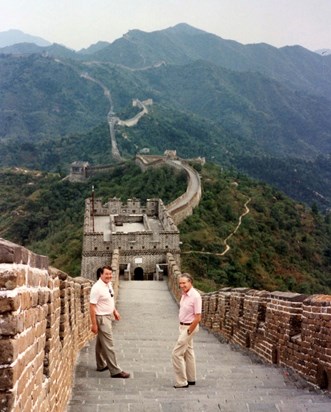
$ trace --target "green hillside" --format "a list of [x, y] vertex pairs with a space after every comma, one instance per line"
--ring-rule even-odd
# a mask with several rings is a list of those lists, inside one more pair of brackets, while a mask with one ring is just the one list
[[256, 144], [253, 146], [249, 138], [245, 139], [239, 135], [231, 134], [228, 129], [217, 123], [205, 119], [197, 115], [193, 116], [187, 112], [177, 111], [172, 108], [154, 105], [149, 115], [144, 117], [135, 128], [118, 128], [118, 144], [122, 153], [128, 157], [147, 146], [152, 152], [161, 154], [169, 147], [177, 149], [178, 155], [184, 158], [203, 156], [221, 165], [234, 168], [261, 181], [267, 182], [283, 191], [289, 196], [310, 206], [315, 202], [322, 212], [331, 208], [331, 168], [330, 155], [320, 155], [314, 160], [304, 159], [285, 153], [280, 157], [265, 154], [264, 150]]
[[233, 71], [242, 72], [256, 72], [287, 85], [294, 90], [300, 90], [326, 97], [331, 99], [331, 56], [322, 56], [298, 46], [284, 47], [279, 49], [267, 44], [256, 44], [244, 45], [232, 40], [227, 40], [185, 24], [179, 24], [164, 30], [147, 33], [140, 30], [132, 30], [119, 39], [90, 55], [90, 59], [107, 62], [136, 69], [159, 65], [161, 63], [168, 65], [186, 65], [191, 62], [202, 60]]
[[[182, 269], [194, 274], [200, 288], [208, 290], [223, 286], [246, 286], [270, 290], [291, 290], [306, 293], [331, 293], [331, 216], [322, 216], [315, 207], [310, 211], [302, 205], [294, 202], [278, 191], [235, 172], [226, 171], [218, 166], [208, 164], [200, 170], [203, 186], [202, 201], [192, 216], [180, 225], [182, 245]], [[111, 197], [128, 198], [137, 197], [143, 201], [148, 198], [161, 197], [166, 204], [186, 190], [186, 180], [184, 174], [174, 174], [171, 168], [149, 170], [143, 173], [132, 162], [117, 167], [109, 174], [98, 176], [84, 183], [73, 183], [60, 179], [59, 175], [30, 171], [22, 169], [1, 169], [0, 174], [1, 183], [0, 190], [0, 236], [25, 246], [37, 253], [48, 255], [52, 265], [75, 276], [80, 273], [84, 200], [91, 195], [91, 185], [95, 186], [95, 194], [105, 202]], [[218, 255], [224, 251], [224, 241], [237, 226], [239, 217], [245, 210], [244, 204], [249, 200], [249, 213], [244, 217], [238, 231], [229, 240], [230, 250], [223, 256]]]
[[82, 70], [78, 64], [72, 65], [68, 62], [64, 64], [54, 59], [35, 55], [31, 55], [18, 57], [10, 55], [0, 55], [0, 143], [17, 138], [26, 142], [39, 141], [50, 137], [54, 139], [72, 132], [86, 131], [105, 120], [108, 111], [107, 100], [99, 86], [80, 77]]
[[[317, 208], [307, 209], [303, 205], [293, 202], [282, 193], [267, 185], [256, 182], [242, 175], [227, 172], [214, 165], [209, 164], [202, 169], [203, 195], [201, 203], [191, 216], [179, 226], [183, 243], [182, 268], [199, 277], [203, 288], [207, 285], [213, 290], [216, 286], [243, 286], [271, 290], [289, 290], [304, 293], [331, 293], [331, 223], [330, 214], [326, 217], [319, 214]], [[237, 227], [239, 217], [245, 210], [244, 204], [248, 201], [249, 213], [243, 217], [241, 226], [228, 242], [230, 249], [223, 257], [218, 255], [225, 250], [224, 241]]]

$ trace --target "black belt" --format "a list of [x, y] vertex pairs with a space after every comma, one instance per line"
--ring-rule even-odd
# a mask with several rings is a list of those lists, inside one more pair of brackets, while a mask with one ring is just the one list
[[192, 322], [190, 323], [186, 323], [180, 322], [180, 325], [183, 325], [188, 326], [192, 324]]

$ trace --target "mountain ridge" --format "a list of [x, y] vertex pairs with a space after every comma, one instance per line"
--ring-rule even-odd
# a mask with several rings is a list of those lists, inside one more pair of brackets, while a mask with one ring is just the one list
[[[40, 53], [47, 53], [55, 57], [64, 57], [79, 60], [101, 61], [137, 69], [158, 64], [162, 62], [179, 65], [185, 64], [195, 60], [204, 60], [235, 71], [257, 71], [276, 80], [290, 84], [294, 89], [301, 89], [313, 94], [317, 93], [331, 99], [331, 55], [323, 55], [309, 51], [301, 46], [287, 46], [279, 48], [263, 43], [245, 45], [232, 40], [226, 40], [214, 34], [197, 29], [185, 23], [181, 23], [169, 28], [151, 32], [146, 32], [136, 29], [130, 31], [111, 43], [103, 42], [97, 46], [76, 52], [63, 46], [56, 48], [49, 46], [40, 48]], [[0, 48], [0, 53], [15, 53], [15, 47]]]
[[[331, 107], [331, 60], [329, 56], [321, 56], [296, 45], [279, 49], [266, 44], [242, 45], [192, 27], [183, 23], [157, 32], [147, 33], [140, 30], [133, 30], [111, 44], [101, 42], [80, 54], [57, 44], [28, 50], [31, 45], [20, 45], [0, 51], [0, 150], [0, 165], [13, 165], [18, 159], [25, 161], [16, 148], [26, 153], [29, 166], [47, 165], [45, 159], [49, 159], [49, 169], [55, 166], [51, 159], [60, 159], [65, 150], [57, 146], [57, 142], [62, 141], [72, 147], [71, 136], [87, 136], [95, 129], [107, 123], [110, 110], [106, 89], [119, 116], [128, 111], [133, 98], [143, 99], [152, 98], [156, 109], [163, 113], [168, 106], [176, 111], [168, 118], [154, 118], [152, 114], [141, 122], [134, 133], [118, 128], [118, 139], [123, 135], [130, 135], [131, 140], [119, 141], [127, 156], [131, 156], [142, 147], [152, 147], [159, 153], [170, 147], [178, 150], [179, 155], [187, 154], [191, 157], [202, 155], [229, 164], [240, 156], [259, 156], [262, 160], [270, 156], [281, 158], [296, 157], [308, 162], [330, 153]], [[69, 150], [69, 155], [80, 154], [81, 159], [90, 159], [90, 152], [79, 144], [79, 151]], [[47, 146], [48, 154], [41, 159], [35, 154]], [[329, 182], [327, 172], [317, 168], [323, 175], [321, 181]], [[69, 162], [76, 160], [66, 154], [62, 156]], [[248, 170], [252, 173], [250, 161], [245, 161]], [[316, 193], [325, 194], [319, 188]], [[145, 136], [140, 136], [144, 127]], [[158, 129], [165, 135], [160, 137]]]
[[12, 46], [12, 45], [20, 43], [33, 43], [39, 46], [47, 46], [51, 45], [51, 43], [41, 37], [25, 33], [23, 31], [16, 29], [11, 29], [4, 31], [0, 32], [0, 47]]

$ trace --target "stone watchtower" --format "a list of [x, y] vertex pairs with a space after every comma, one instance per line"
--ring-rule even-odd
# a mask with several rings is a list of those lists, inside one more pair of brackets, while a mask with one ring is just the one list
[[180, 246], [179, 231], [166, 209], [161, 199], [148, 199], [143, 206], [138, 199], [130, 199], [124, 204], [118, 198], [110, 199], [104, 206], [101, 200], [93, 197], [85, 200], [84, 231], [81, 276], [95, 280], [97, 267], [111, 263], [114, 251], [118, 252], [119, 258], [120, 275], [126, 280], [162, 280], [163, 273], [167, 271], [166, 256], [168, 252], [172, 253], [177, 262], [180, 262]]

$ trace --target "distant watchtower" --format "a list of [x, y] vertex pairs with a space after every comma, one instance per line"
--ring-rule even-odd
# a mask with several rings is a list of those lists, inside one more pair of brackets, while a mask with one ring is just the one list
[[88, 170], [90, 166], [88, 162], [78, 161], [76, 161], [71, 164], [70, 176], [69, 177], [71, 181], [78, 181], [85, 180], [88, 176]]
[[102, 205], [101, 199], [87, 198], [85, 204], [83, 251], [82, 255], [81, 276], [94, 280], [97, 267], [111, 263], [112, 256], [115, 250], [119, 253], [120, 274], [127, 280], [162, 280], [163, 273], [167, 271], [166, 253], [171, 252], [177, 261], [180, 262], [180, 246], [179, 231], [166, 209], [161, 199], [148, 199], [146, 205], [142, 205], [138, 199], [130, 199], [124, 204], [118, 198], [110, 199], [106, 204]]

